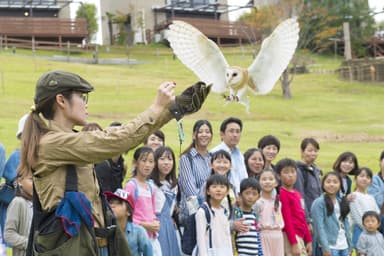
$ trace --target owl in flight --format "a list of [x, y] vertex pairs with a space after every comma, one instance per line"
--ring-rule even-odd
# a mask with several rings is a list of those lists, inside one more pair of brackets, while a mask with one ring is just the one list
[[[222, 94], [227, 101], [232, 101], [239, 102], [245, 106], [247, 111], [249, 111], [249, 105], [246, 91], [249, 89], [256, 94], [266, 94], [271, 91], [284, 70], [286, 69], [296, 49], [299, 37], [299, 25], [295, 18], [291, 18], [280, 23], [270, 36], [263, 41], [259, 53], [251, 65], [247, 68], [232, 66], [229, 65], [218, 46], [193, 26], [185, 22], [175, 20], [169, 27], [167, 34], [167, 39], [175, 54], [181, 61], [185, 65], [197, 75], [199, 79], [207, 84], [212, 84], [211, 90], [216, 93]], [[229, 90], [229, 95], [224, 94]]]

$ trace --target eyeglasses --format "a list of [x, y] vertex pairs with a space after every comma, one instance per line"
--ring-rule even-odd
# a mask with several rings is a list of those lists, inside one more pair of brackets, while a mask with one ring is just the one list
[[78, 94], [79, 96], [83, 101], [83, 102], [87, 104], [88, 102], [88, 93], [82, 93]]

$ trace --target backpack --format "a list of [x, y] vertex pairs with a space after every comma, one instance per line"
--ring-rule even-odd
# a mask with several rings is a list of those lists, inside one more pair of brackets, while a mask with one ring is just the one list
[[[191, 255], [197, 243], [196, 232], [196, 222], [195, 217], [196, 213], [195, 213], [191, 215], [186, 219], [186, 220], [184, 228], [184, 232], [181, 238], [181, 245], [182, 251], [184, 254]], [[206, 231], [210, 232], [209, 233], [209, 248], [212, 248], [212, 234], [210, 226], [211, 217], [209, 207], [205, 204], [204, 204], [200, 207], [204, 210], [207, 223]]]

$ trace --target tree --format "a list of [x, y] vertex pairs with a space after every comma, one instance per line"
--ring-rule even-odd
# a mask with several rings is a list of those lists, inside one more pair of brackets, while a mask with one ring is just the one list
[[85, 18], [87, 22], [88, 36], [88, 42], [90, 42], [90, 41], [93, 36], [98, 30], [98, 26], [96, 16], [97, 10], [95, 5], [93, 4], [82, 4], [76, 13], [76, 18]]

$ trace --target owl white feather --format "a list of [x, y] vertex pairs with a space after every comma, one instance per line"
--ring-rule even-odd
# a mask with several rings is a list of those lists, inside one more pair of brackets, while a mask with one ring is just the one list
[[[249, 105], [246, 91], [249, 89], [256, 94], [266, 94], [270, 92], [281, 75], [288, 65], [296, 49], [299, 37], [299, 25], [295, 18], [290, 18], [279, 24], [270, 36], [263, 41], [259, 53], [251, 65], [247, 68], [238, 67], [229, 65], [218, 46], [197, 29], [191, 25], [185, 22], [175, 20], [169, 27], [167, 34], [167, 38], [176, 56], [204, 82], [212, 85], [212, 92], [223, 94], [227, 101], [237, 101], [243, 104], [249, 112]], [[229, 90], [229, 95], [224, 94]]]

